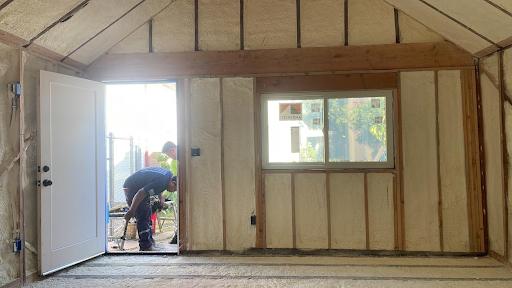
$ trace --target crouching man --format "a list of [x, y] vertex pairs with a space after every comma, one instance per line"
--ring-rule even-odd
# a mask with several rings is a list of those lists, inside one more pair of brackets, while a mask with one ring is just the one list
[[157, 196], [165, 209], [169, 208], [165, 201], [165, 196], [162, 192], [166, 190], [172, 192], [176, 191], [177, 181], [176, 177], [169, 170], [158, 167], [147, 167], [136, 172], [127, 178], [124, 184], [124, 189], [127, 203], [130, 207], [124, 217], [127, 222], [134, 216], [137, 221], [137, 229], [139, 237], [139, 243], [140, 251], [147, 251], [158, 250], [153, 247], [154, 243], [151, 230], [152, 226], [151, 215], [150, 196]]

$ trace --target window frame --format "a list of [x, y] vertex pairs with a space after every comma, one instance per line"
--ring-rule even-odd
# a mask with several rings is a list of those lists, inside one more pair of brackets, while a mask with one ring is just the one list
[[[261, 129], [262, 133], [261, 137], [262, 145], [262, 169], [269, 170], [303, 170], [326, 169], [366, 169], [370, 170], [379, 169], [394, 169], [396, 164], [395, 162], [394, 127], [395, 122], [394, 115], [394, 93], [393, 89], [369, 89], [367, 90], [318, 91], [294, 92], [290, 93], [270, 92], [261, 93], [260, 106], [261, 104]], [[379, 92], [379, 97], [385, 97], [386, 101], [386, 112], [387, 162], [329, 162], [329, 138], [328, 103], [329, 99], [350, 98], [364, 98], [375, 97], [375, 92]], [[308, 100], [310, 99], [323, 99], [323, 127], [322, 131], [324, 136], [324, 163], [316, 162], [307, 162], [295, 163], [281, 162], [269, 163], [269, 157], [268, 112], [268, 101], [285, 100]]]

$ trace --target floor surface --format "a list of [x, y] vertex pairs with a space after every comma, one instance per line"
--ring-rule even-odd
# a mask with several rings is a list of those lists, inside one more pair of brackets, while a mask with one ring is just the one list
[[479, 258], [467, 257], [450, 258], [442, 257], [337, 257], [303, 256], [185, 256], [159, 255], [107, 255], [86, 262], [49, 276], [38, 282], [30, 283], [26, 287], [148, 287], [170, 287], [174, 286], [185, 287], [295, 287], [508, 287], [512, 287], [512, 270], [498, 262], [488, 257]]

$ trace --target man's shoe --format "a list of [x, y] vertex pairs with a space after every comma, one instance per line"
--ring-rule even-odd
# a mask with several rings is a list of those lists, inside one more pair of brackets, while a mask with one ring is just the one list
[[169, 243], [170, 244], [177, 244], [177, 234], [175, 234]]

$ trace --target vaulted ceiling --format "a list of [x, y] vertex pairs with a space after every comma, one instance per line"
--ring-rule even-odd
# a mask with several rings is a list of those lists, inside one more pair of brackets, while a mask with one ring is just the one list
[[[80, 69], [84, 68], [140, 27], [177, 0], [0, 0], [0, 41], [35, 53]], [[383, 0], [477, 57], [482, 57], [512, 44], [512, 0]]]

